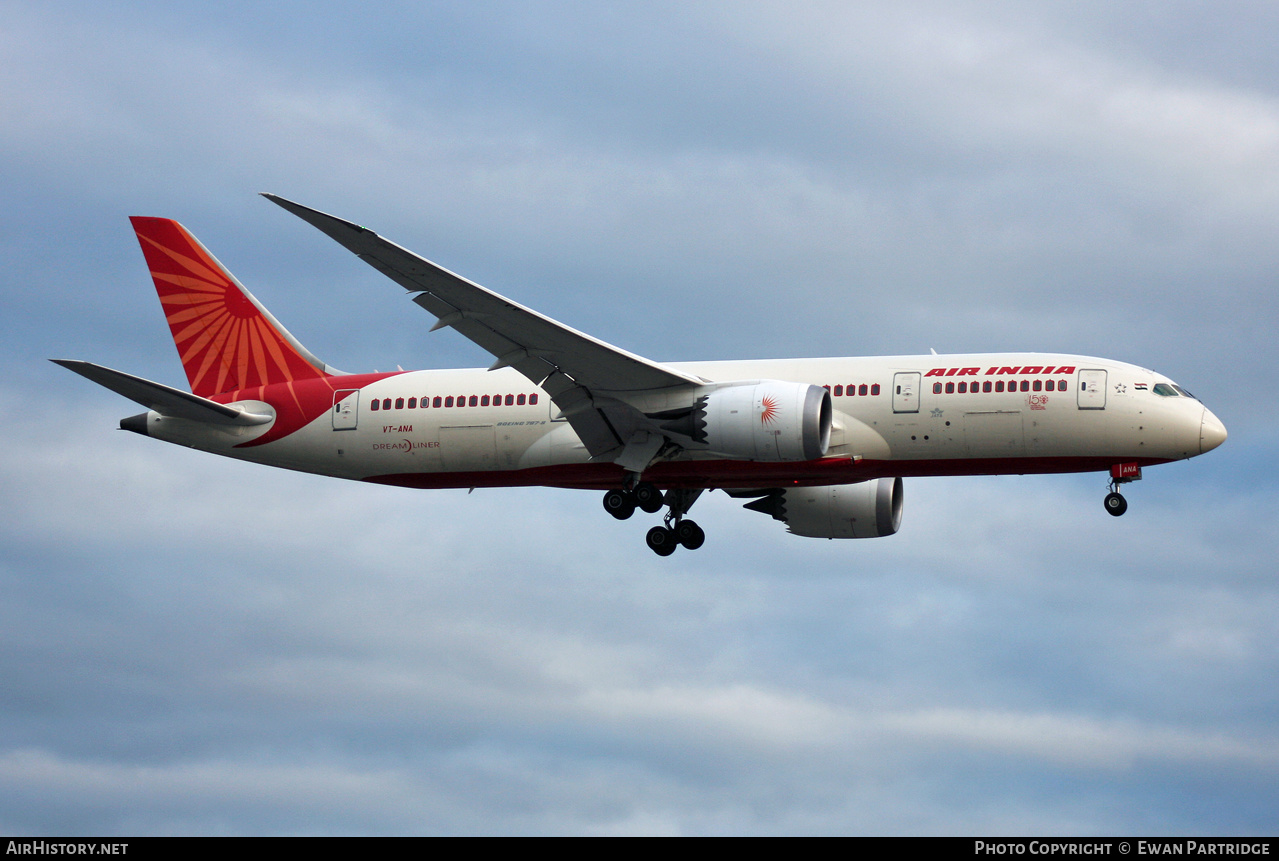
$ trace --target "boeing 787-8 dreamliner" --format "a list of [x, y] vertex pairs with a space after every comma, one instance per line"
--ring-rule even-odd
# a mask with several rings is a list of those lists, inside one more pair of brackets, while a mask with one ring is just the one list
[[132, 221], [192, 390], [188, 392], [83, 361], [54, 361], [148, 408], [120, 422], [126, 430], [230, 457], [335, 477], [416, 488], [463, 488], [534, 485], [602, 490], [605, 510], [618, 519], [667, 509], [663, 522], [647, 531], [647, 545], [660, 555], [702, 546], [705, 532], [686, 515], [700, 493], [716, 488], [746, 500], [745, 508], [780, 519], [796, 536], [862, 538], [892, 535], [902, 523], [903, 477], [1103, 471], [1110, 477], [1105, 510], [1120, 516], [1128, 506], [1117, 486], [1141, 477], [1142, 468], [1198, 455], [1219, 446], [1228, 435], [1222, 423], [1185, 389], [1158, 373], [1131, 364], [1077, 355], [1027, 353], [658, 363], [609, 345], [483, 288], [355, 224], [271, 195], [265, 197], [305, 220], [412, 293], [414, 303], [494, 356], [489, 368], [348, 374], [333, 369], [301, 345], [185, 228], [171, 219], [134, 217]]

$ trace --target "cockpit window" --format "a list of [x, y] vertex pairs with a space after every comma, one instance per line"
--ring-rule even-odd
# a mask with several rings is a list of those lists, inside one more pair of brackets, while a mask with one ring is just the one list
[[1165, 383], [1156, 383], [1152, 390], [1155, 394], [1166, 397], [1177, 397], [1178, 393], [1173, 386]]
[[1185, 389], [1178, 385], [1174, 385], [1173, 388], [1182, 395], [1189, 398], [1198, 400], [1194, 395], [1189, 392]]

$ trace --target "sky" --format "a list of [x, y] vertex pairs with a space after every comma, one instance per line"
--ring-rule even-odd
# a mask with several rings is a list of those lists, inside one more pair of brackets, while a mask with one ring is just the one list
[[[0, 436], [0, 833], [65, 835], [230, 834], [1274, 834], [1279, 817], [1279, 523], [1273, 368], [1279, 365], [1279, 7], [1267, 2], [509, 3], [102, 3], [0, 1], [0, 351], [8, 416]], [[597, 493], [537, 488], [419, 492], [270, 470], [114, 431], [137, 406], [46, 361], [81, 358], [172, 385], [186, 384], [127, 215], [171, 216], [189, 228], [315, 355], [344, 371], [487, 366], [489, 357], [410, 303], [403, 290], [256, 193], [270, 191], [351, 220], [568, 325], [656, 361], [1030, 350], [1103, 356], [1159, 370], [1198, 395], [1231, 431], [1226, 444], [1200, 459], [1148, 469], [1120, 519], [1103, 511], [1104, 475], [909, 479], [900, 533], [864, 542], [802, 539], [717, 492], [696, 504], [707, 545], [661, 560], [643, 546], [644, 521], [608, 518]]]

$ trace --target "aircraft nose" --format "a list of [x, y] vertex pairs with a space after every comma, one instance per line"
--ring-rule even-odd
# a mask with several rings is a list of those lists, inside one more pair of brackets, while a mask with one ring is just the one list
[[1203, 412], [1200, 435], [1200, 452], [1204, 453], [1216, 448], [1224, 442], [1228, 435], [1223, 423], [1210, 411], [1205, 408]]

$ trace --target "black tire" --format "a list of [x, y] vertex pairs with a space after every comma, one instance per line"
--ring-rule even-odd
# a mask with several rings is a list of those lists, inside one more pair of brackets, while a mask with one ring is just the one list
[[1112, 492], [1105, 497], [1104, 505], [1107, 512], [1113, 516], [1117, 517], [1122, 515], [1126, 512], [1128, 505], [1126, 500], [1122, 495], [1117, 492]]
[[663, 526], [655, 526], [649, 530], [646, 536], [646, 542], [649, 547], [660, 556], [670, 556], [677, 548], [678, 544], [673, 531]]
[[603, 506], [608, 513], [618, 520], [625, 520], [632, 516], [636, 507], [633, 497], [624, 491], [614, 489], [607, 492], [603, 499]]
[[648, 482], [640, 482], [633, 490], [636, 505], [649, 514], [659, 512], [664, 505], [662, 492], [654, 485]]
[[690, 520], [681, 520], [674, 529], [675, 537], [682, 546], [689, 550], [695, 550], [701, 547], [705, 541], [705, 533], [698, 524]]

